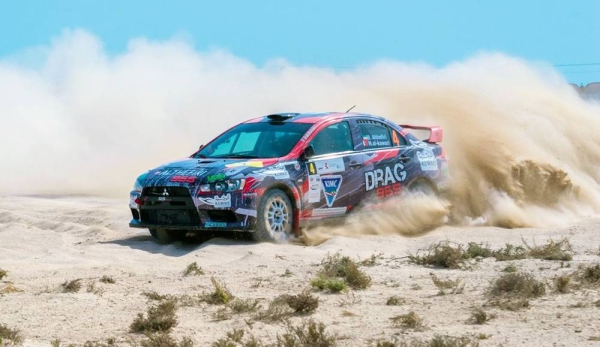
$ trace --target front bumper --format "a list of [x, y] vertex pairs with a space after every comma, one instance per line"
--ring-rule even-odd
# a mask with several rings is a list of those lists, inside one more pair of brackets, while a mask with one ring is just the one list
[[240, 192], [240, 198], [235, 201], [246, 201], [246, 206], [233, 206], [229, 208], [217, 208], [201, 204], [188, 193], [175, 196], [149, 196], [137, 191], [131, 191], [129, 206], [133, 217], [128, 226], [133, 228], [183, 230], [200, 231], [204, 230], [243, 231], [253, 231], [256, 219], [256, 211], [252, 208], [255, 199], [245, 200]]

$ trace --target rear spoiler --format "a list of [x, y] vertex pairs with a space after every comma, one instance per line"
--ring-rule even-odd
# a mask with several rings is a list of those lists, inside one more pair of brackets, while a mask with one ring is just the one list
[[426, 142], [433, 143], [437, 143], [442, 142], [443, 138], [443, 131], [441, 127], [437, 126], [426, 126], [406, 125], [399, 125], [403, 128], [409, 129], [424, 130], [431, 132], [430, 133], [429, 137], [426, 141]]

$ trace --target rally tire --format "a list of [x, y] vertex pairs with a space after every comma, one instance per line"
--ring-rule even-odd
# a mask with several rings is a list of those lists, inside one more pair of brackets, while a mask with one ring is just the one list
[[266, 192], [260, 201], [257, 213], [257, 219], [256, 228], [253, 234], [253, 240], [260, 242], [283, 242], [289, 239], [293, 234], [293, 207], [287, 195], [282, 191], [278, 189], [273, 189]]
[[186, 232], [177, 230], [168, 230], [159, 228], [157, 229], [149, 229], [150, 233], [157, 243], [162, 244], [168, 244], [172, 242], [181, 240], [185, 238]]

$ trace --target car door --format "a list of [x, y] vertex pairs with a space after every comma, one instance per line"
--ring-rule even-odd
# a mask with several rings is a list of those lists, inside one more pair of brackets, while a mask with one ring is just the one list
[[412, 168], [414, 166], [413, 151], [412, 147], [408, 145], [406, 139], [395, 129], [382, 122], [370, 119], [357, 119], [356, 124], [361, 141], [358, 148], [363, 154], [364, 191], [366, 200], [375, 201], [400, 195], [411, 180], [415, 172]]
[[309, 144], [314, 149], [314, 155], [306, 161], [308, 176], [308, 191], [303, 198], [306, 213], [305, 217], [325, 218], [338, 216], [347, 213], [360, 201], [361, 193], [364, 189], [364, 183], [362, 167], [362, 155], [354, 151], [355, 145], [352, 136], [350, 125], [348, 121], [341, 121], [328, 125], [317, 132]]

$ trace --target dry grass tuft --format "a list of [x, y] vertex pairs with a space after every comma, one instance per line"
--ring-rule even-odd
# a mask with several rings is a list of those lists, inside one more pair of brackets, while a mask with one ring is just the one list
[[253, 312], [260, 308], [259, 301], [255, 299], [235, 299], [228, 304], [228, 306], [234, 313], [243, 314], [241, 313]]
[[590, 266], [582, 268], [582, 272], [580, 276], [579, 276], [582, 281], [588, 284], [600, 284], [600, 265], [596, 264], [595, 266]]
[[324, 324], [313, 320], [302, 321], [299, 326], [293, 326], [290, 324], [287, 325], [286, 332], [282, 335], [277, 337], [277, 347], [333, 347], [338, 346], [336, 342], [337, 338], [335, 335], [331, 335], [325, 332], [326, 328]]
[[512, 311], [517, 311], [524, 308], [530, 308], [530, 304], [529, 300], [525, 299], [498, 299], [496, 300], [491, 300], [488, 305], [492, 306], [497, 307], [503, 310]]
[[89, 282], [87, 286], [87, 292], [90, 293], [101, 296], [104, 292], [104, 289], [96, 287], [96, 283], [93, 279], [93, 281]]
[[168, 332], [170, 329], [178, 324], [176, 316], [177, 306], [175, 300], [166, 300], [155, 306], [153, 306], [148, 309], [146, 318], [141, 312], [138, 315], [130, 326], [131, 332], [141, 333], [164, 332]]
[[319, 304], [319, 300], [316, 296], [311, 295], [309, 291], [305, 291], [297, 295], [285, 295], [284, 297], [287, 304], [297, 313], [301, 313], [305, 314], [314, 312], [318, 308]]
[[227, 333], [225, 338], [222, 338], [216, 341], [211, 344], [212, 347], [234, 347], [238, 346], [247, 347], [258, 347], [267, 346], [260, 341], [256, 340], [256, 338], [252, 336], [245, 341], [243, 340], [245, 333], [245, 331], [241, 329], [234, 329]]
[[469, 320], [470, 323], [474, 324], [478, 324], [480, 325], [485, 323], [494, 318], [495, 318], [495, 315], [488, 314], [481, 308], [477, 308], [471, 311], [471, 316]]
[[523, 239], [523, 243], [524, 243], [528, 250], [528, 257], [533, 258], [547, 260], [555, 260], [568, 261], [572, 260], [573, 256], [573, 251], [569, 241], [565, 238], [558, 241], [550, 240], [543, 246], [536, 246], [530, 247]]
[[214, 287], [214, 291], [210, 294], [203, 294], [201, 300], [210, 304], [217, 305], [224, 304], [228, 304], [234, 297], [230, 291], [229, 291], [224, 283], [218, 280], [214, 277], [211, 277], [211, 281]]
[[188, 264], [186, 268], [183, 273], [183, 276], [189, 276], [193, 275], [196, 276], [200, 275], [204, 275], [204, 272], [202, 268], [198, 266], [197, 262], [193, 262], [189, 264]]
[[361, 261], [360, 264], [363, 266], [373, 266], [378, 265], [378, 260], [383, 258], [383, 253], [374, 253], [368, 258]]
[[570, 289], [570, 285], [572, 277], [571, 275], [562, 275], [554, 278], [555, 291], [559, 293], [568, 293]]
[[489, 290], [489, 295], [497, 297], [526, 298], [536, 298], [545, 295], [545, 284], [535, 279], [532, 275], [525, 273], [507, 273], [496, 279], [492, 284]]
[[424, 265], [445, 268], [456, 269], [465, 268], [465, 261], [470, 258], [461, 245], [447, 241], [442, 241], [436, 244], [432, 244], [428, 249], [418, 251], [416, 255], [409, 254], [409, 261], [418, 265]]
[[445, 295], [447, 294], [446, 290], [450, 290], [449, 294], [462, 294], [464, 290], [464, 284], [459, 280], [443, 280], [437, 277], [434, 273], [430, 273], [430, 276], [434, 284], [439, 290], [438, 295]]
[[336, 253], [334, 256], [329, 255], [321, 262], [322, 268], [317, 277], [311, 281], [311, 286], [321, 290], [328, 290], [332, 292], [338, 292], [345, 289], [348, 286], [354, 289], [367, 289], [371, 284], [371, 278], [359, 269], [357, 263], [349, 257]]
[[515, 264], [508, 264], [503, 270], [503, 272], [512, 273], [514, 273], [518, 271], [518, 269]]
[[273, 300], [269, 305], [267, 309], [260, 310], [255, 314], [254, 319], [258, 321], [267, 322], [269, 323], [281, 321], [291, 316], [294, 312], [292, 308], [288, 305], [285, 297], [278, 297]]
[[386, 302], [386, 305], [391, 306], [397, 306], [402, 305], [406, 303], [406, 301], [405, 299], [398, 296], [392, 296], [388, 298]]
[[1, 280], [5, 277], [7, 276], [7, 271], [3, 270], [4, 269], [0, 269], [0, 280]]
[[146, 297], [150, 300], [159, 301], [166, 300], [171, 298], [171, 296], [169, 295], [158, 294], [158, 293], [154, 291], [149, 291], [151, 292], [143, 292], [142, 295]]
[[193, 347], [193, 342], [190, 338], [184, 337], [181, 339], [179, 343], [172, 337], [168, 333], [164, 332], [160, 332], [156, 333], [146, 334], [147, 338], [141, 341], [141, 346], [144, 347]]
[[20, 331], [16, 329], [12, 329], [7, 326], [3, 324], [0, 324], [0, 346], [7, 346], [10, 344], [15, 345], [19, 345], [23, 343], [24, 339]]
[[81, 283], [81, 279], [77, 279], [70, 281], [66, 281], [62, 284], [61, 285], [62, 291], [65, 293], [69, 293], [78, 292], [81, 288], [82, 284]]
[[422, 329], [424, 326], [423, 321], [413, 310], [408, 313], [403, 315], [399, 315], [391, 318], [391, 319], [395, 326], [403, 328], [418, 329]]
[[112, 277], [105, 275], [101, 277], [99, 281], [102, 283], [109, 284], [115, 284], [116, 282], [116, 280]]

